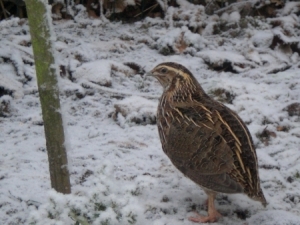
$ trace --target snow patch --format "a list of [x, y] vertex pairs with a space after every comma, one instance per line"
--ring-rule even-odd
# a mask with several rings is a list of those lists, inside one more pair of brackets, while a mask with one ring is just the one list
[[[8, 92], [8, 94], [10, 94], [15, 98], [21, 98], [23, 95], [23, 90], [22, 85], [20, 82], [16, 81], [16, 79], [13, 74], [13, 71], [5, 71], [5, 73], [0, 73], [0, 89], [5, 89], [2, 91]], [[1, 70], [1, 65], [0, 68]]]
[[251, 39], [255, 47], [263, 48], [267, 48], [272, 44], [273, 38], [274, 36], [272, 31], [268, 30], [263, 30], [265, 31], [256, 31], [254, 35], [253, 35]]
[[137, 96], [133, 96], [124, 99], [118, 102], [114, 105], [115, 111], [113, 114], [113, 118], [117, 121], [120, 126], [123, 127], [127, 124], [133, 126], [131, 125], [140, 124], [144, 125], [149, 124], [155, 124], [156, 122], [156, 115], [157, 103], [147, 99]]
[[259, 224], [268, 225], [298, 225], [300, 220], [300, 217], [288, 212], [281, 210], [270, 210], [266, 212], [260, 212], [253, 216], [249, 219], [247, 221], [249, 225], [255, 225]]
[[77, 68], [74, 74], [74, 77], [78, 83], [83, 83], [87, 81], [96, 84], [103, 86], [109, 87], [112, 85], [111, 74], [111, 68], [113, 64], [112, 61], [108, 61], [102, 60], [100, 61], [96, 61], [82, 64], [82, 65]]

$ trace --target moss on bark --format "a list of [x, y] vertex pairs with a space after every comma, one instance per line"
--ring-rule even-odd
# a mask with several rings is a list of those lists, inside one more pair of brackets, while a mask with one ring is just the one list
[[50, 13], [47, 9], [47, 0], [26, 0], [26, 6], [34, 55], [37, 79], [39, 93], [42, 110], [47, 150], [48, 154], [51, 185], [56, 191], [63, 193], [70, 193], [71, 191], [69, 173], [67, 163], [67, 156], [65, 144], [65, 138], [59, 97], [58, 80], [58, 70], [55, 66], [55, 59], [53, 54], [54, 48], [52, 40], [51, 27], [51, 20]]

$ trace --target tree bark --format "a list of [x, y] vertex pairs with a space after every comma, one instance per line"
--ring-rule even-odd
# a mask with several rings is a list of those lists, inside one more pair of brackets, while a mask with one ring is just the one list
[[55, 52], [53, 40], [54, 33], [52, 31], [52, 24], [51, 13], [48, 7], [47, 0], [25, 0], [27, 11], [34, 56], [38, 87], [43, 116], [46, 144], [48, 155], [51, 185], [56, 191], [67, 194], [71, 192], [70, 180], [69, 175], [65, 142], [65, 138], [63, 126], [59, 96], [58, 80], [59, 72], [55, 62], [54, 53]]

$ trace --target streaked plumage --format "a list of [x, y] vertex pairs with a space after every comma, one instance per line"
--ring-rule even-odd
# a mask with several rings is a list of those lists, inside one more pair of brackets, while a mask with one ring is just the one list
[[204, 217], [199, 215], [189, 219], [196, 222], [212, 222], [217, 220], [221, 216], [216, 210], [214, 206], [214, 200], [216, 193], [220, 192], [225, 193], [245, 193], [251, 198], [260, 201], [265, 207], [266, 201], [260, 186], [256, 153], [251, 136], [245, 124], [237, 114], [224, 105], [209, 97], [204, 91], [201, 86], [189, 70], [177, 63], [168, 62], [160, 64], [153, 69], [150, 74], [158, 79], [164, 89], [158, 108], [157, 117], [157, 123], [160, 137], [163, 149], [172, 162], [181, 172], [203, 188], [208, 195], [208, 216]]

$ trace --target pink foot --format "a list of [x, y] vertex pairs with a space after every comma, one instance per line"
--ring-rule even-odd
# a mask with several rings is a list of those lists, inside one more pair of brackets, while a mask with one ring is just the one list
[[189, 217], [188, 219], [193, 222], [204, 223], [210, 222], [214, 222], [218, 221], [218, 219], [222, 217], [221, 214], [216, 211], [215, 211], [211, 213], [207, 216], [203, 216], [197, 213], [197, 216], [195, 217]]

